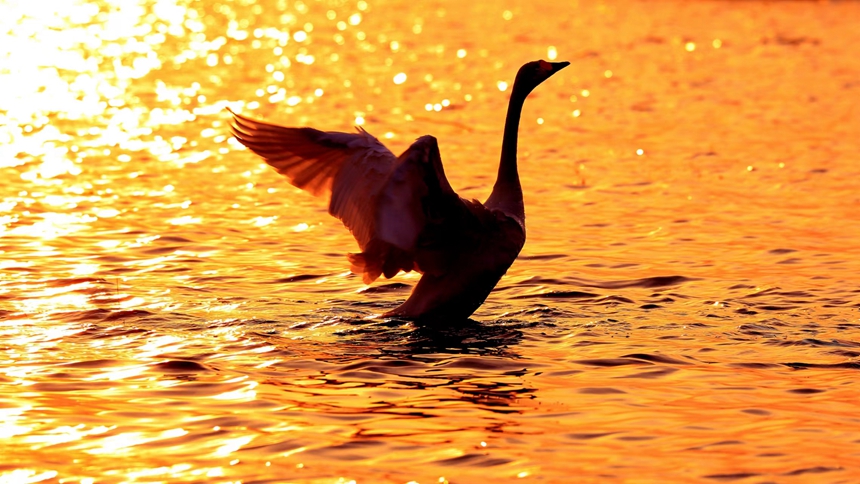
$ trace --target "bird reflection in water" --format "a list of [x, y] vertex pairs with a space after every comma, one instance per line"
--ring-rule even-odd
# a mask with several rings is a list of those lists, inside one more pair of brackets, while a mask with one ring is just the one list
[[400, 272], [418, 271], [423, 275], [405, 303], [383, 315], [419, 321], [459, 321], [469, 317], [483, 302], [514, 261], [525, 243], [525, 218], [523, 196], [517, 166], [517, 136], [523, 104], [530, 91], [570, 63], [541, 61], [528, 62], [519, 69], [513, 87], [506, 118], [498, 176], [491, 195], [484, 204], [460, 198], [451, 187], [445, 175], [436, 138], [424, 135], [398, 157], [360, 127], [356, 134], [320, 131], [312, 128], [288, 128], [254, 120], [233, 112], [233, 133], [236, 139], [289, 179], [293, 185], [317, 195], [330, 194], [329, 213], [342, 221], [350, 229], [362, 252], [349, 255], [352, 272], [362, 275], [365, 283], [370, 284], [383, 274], [388, 279]]
[[405, 320], [394, 318], [376, 320], [342, 320], [338, 322], [350, 327], [336, 333], [358, 345], [365, 346], [371, 342], [378, 351], [387, 355], [403, 357], [415, 354], [461, 354], [502, 356], [508, 358], [516, 357], [509, 348], [516, 346], [522, 340], [522, 331], [516, 326], [483, 323], [470, 318], [459, 321], [456, 326], [440, 325], [411, 325]]
[[[514, 350], [522, 340], [525, 323], [491, 324], [468, 319], [455, 326], [411, 324], [407, 321], [393, 318], [376, 320], [335, 318], [325, 324], [345, 328], [337, 331], [338, 344], [310, 349], [316, 366], [324, 366], [326, 372], [308, 377], [319, 379], [324, 388], [338, 387], [357, 389], [374, 389], [406, 392], [425, 389], [429, 387], [450, 389], [456, 392], [439, 400], [470, 402], [501, 413], [520, 412], [535, 391], [522, 377], [527, 373], [529, 364]], [[306, 407], [314, 404], [306, 398], [313, 393], [314, 385], [294, 386], [291, 379], [278, 376], [261, 383], [273, 385], [295, 394], [295, 406]], [[415, 405], [415, 411], [421, 411], [428, 402], [394, 402], [386, 399], [372, 405], [359, 407], [344, 405], [340, 412], [371, 413], [385, 413], [406, 405]], [[277, 334], [261, 335], [276, 351], [303, 352], [293, 338]], [[336, 401], [328, 401], [329, 406], [341, 406]], [[331, 407], [327, 411], [340, 413]]]

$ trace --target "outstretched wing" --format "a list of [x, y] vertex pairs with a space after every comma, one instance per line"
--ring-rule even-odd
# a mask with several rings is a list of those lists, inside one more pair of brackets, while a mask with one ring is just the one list
[[281, 174], [285, 175], [294, 186], [320, 196], [331, 191], [329, 210], [330, 214], [341, 220], [350, 230], [364, 251], [376, 229], [375, 201], [397, 163], [397, 158], [373, 136], [359, 128], [358, 133], [323, 132], [312, 128], [293, 128], [279, 126], [251, 119], [231, 111], [233, 118], [231, 125], [233, 134], [239, 142], [261, 157]]
[[355, 134], [321, 131], [311, 128], [288, 128], [255, 120], [233, 113], [232, 131], [236, 139], [289, 179], [293, 185], [318, 195], [331, 191], [329, 212], [348, 226], [363, 252], [349, 255], [352, 271], [363, 276], [364, 282], [369, 284], [383, 274], [390, 279], [400, 271], [416, 270], [437, 274], [447, 271], [456, 253], [470, 243], [470, 235], [476, 231], [480, 212], [486, 210], [478, 203], [465, 202], [455, 194], [445, 176], [436, 139], [429, 135], [420, 138], [398, 158], [375, 138], [362, 129]]

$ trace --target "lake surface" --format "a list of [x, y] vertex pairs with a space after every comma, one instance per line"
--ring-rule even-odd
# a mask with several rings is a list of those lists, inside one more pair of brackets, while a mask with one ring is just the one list
[[[504, 482], [860, 482], [860, 180], [860, 2], [668, 2], [258, 1], [106, 1], [7, 2], [0, 5], [0, 430], [0, 483], [188, 482], [439, 483]], [[327, 201], [298, 191], [229, 136], [227, 107], [272, 122], [346, 132], [359, 124], [399, 153], [423, 133], [438, 137], [449, 180], [462, 197], [486, 199], [494, 181], [508, 94], [519, 65], [538, 58], [570, 61], [572, 65], [541, 85], [526, 102], [520, 133], [520, 160], [529, 236], [522, 254], [470, 322], [428, 327], [371, 317], [402, 303], [417, 280], [413, 273], [366, 286], [350, 272], [346, 254], [358, 249], [347, 230], [326, 212]]]

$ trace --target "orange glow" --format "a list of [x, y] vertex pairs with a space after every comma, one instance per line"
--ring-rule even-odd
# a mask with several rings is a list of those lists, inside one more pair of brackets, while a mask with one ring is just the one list
[[[860, 150], [857, 2], [727, 2], [554, 1], [542, 2], [235, 0], [196, 3], [183, 0], [0, 1], [0, 443], [0, 483], [203, 482], [571, 482], [571, 475], [584, 482], [858, 481], [857, 367], [860, 362], [860, 239], [857, 154]], [[446, 175], [463, 198], [485, 200], [495, 181], [505, 114], [518, 66], [535, 59], [572, 63], [525, 104], [518, 143], [518, 162], [529, 227], [524, 251], [471, 322], [426, 327], [374, 317], [405, 299], [421, 275], [413, 272], [367, 286], [351, 272], [345, 253], [359, 251], [349, 232], [328, 214], [328, 202], [291, 186], [229, 135], [227, 108], [285, 124], [338, 132], [364, 128], [398, 153], [425, 133], [438, 138]]]

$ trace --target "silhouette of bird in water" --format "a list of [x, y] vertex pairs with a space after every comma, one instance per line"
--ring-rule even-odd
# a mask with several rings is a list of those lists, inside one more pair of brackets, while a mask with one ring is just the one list
[[356, 133], [325, 132], [306, 127], [298, 128], [283, 127], [251, 119], [233, 112], [232, 131], [237, 140], [262, 158], [297, 187], [317, 195], [330, 193], [329, 213], [343, 222], [358, 242], [361, 252], [348, 255], [352, 271], [369, 284], [382, 275], [389, 279], [401, 271], [416, 270], [423, 274], [407, 300], [402, 305], [382, 315], [422, 321], [456, 321], [468, 318], [483, 302], [517, 257], [526, 240], [523, 196], [517, 169], [517, 146], [518, 128], [524, 101], [533, 89], [570, 63], [540, 61], [528, 62], [519, 69], [512, 90], [506, 118], [498, 176], [491, 194], [484, 204], [460, 198], [451, 187], [445, 176], [436, 139], [428, 135], [420, 137], [399, 158], [361, 127]]

